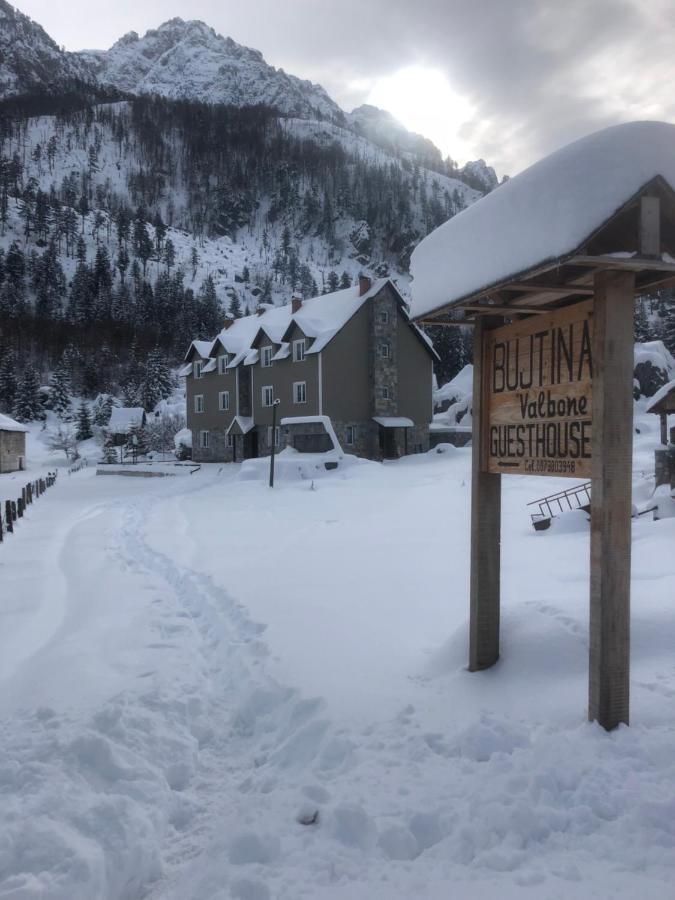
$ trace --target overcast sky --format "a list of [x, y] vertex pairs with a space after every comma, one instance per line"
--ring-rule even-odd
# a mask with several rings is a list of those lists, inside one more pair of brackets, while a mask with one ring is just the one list
[[221, 33], [262, 51], [268, 62], [291, 73], [321, 83], [345, 110], [368, 101], [390, 108], [409, 128], [425, 133], [456, 160], [483, 157], [501, 173], [513, 174], [553, 149], [605, 125], [640, 118], [675, 119], [675, 3], [670, 0], [417, 0], [248, 0], [110, 0], [21, 0], [15, 5], [45, 27], [53, 38], [70, 50], [108, 46], [130, 29], [141, 33], [174, 16], [202, 19]]

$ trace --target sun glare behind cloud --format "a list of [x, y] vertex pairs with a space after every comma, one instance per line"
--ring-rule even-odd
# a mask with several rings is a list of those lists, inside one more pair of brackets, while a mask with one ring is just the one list
[[367, 102], [389, 111], [409, 130], [420, 133], [433, 141], [443, 153], [462, 163], [472, 156], [472, 148], [461, 138], [462, 126], [471, 120], [474, 110], [468, 100], [455, 92], [442, 71], [422, 66], [407, 66], [388, 76], [382, 77], [374, 81], [367, 97]]

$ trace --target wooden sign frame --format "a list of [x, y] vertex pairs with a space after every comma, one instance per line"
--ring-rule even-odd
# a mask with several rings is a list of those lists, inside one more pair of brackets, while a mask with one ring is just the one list
[[[590, 399], [592, 412], [590, 473], [592, 482], [591, 497], [589, 663], [589, 718], [610, 729], [629, 721], [629, 650], [632, 464], [633, 310], [636, 272], [628, 270], [600, 270], [594, 273], [592, 301], [565, 307], [565, 315], [575, 317], [585, 306], [592, 311], [592, 375]], [[500, 590], [501, 470], [489, 463], [490, 394], [488, 352], [498, 334], [489, 335], [503, 323], [501, 319], [484, 314], [477, 319], [474, 333], [473, 454], [472, 485], [469, 670], [487, 669], [499, 660]], [[516, 324], [516, 332], [521, 327], [545, 329], [540, 315]], [[584, 477], [586, 469], [567, 474]]]

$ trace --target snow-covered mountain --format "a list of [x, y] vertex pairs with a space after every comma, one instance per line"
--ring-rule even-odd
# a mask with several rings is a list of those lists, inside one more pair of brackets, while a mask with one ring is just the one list
[[39, 93], [53, 95], [65, 93], [82, 84], [91, 82], [93, 77], [91, 69], [81, 57], [63, 52], [41, 26], [11, 6], [4, 0], [0, 0], [0, 99]]
[[121, 38], [107, 51], [82, 51], [77, 57], [95, 72], [100, 81], [132, 94], [155, 94], [172, 99], [186, 99], [239, 106], [265, 105], [274, 107], [284, 114], [308, 118], [324, 118], [341, 122], [345, 115], [322, 87], [288, 74], [267, 64], [259, 51], [240, 45], [230, 38], [222, 36], [203, 22], [174, 18], [141, 36], [132, 31]]
[[438, 165], [441, 161], [441, 153], [431, 140], [420, 135], [409, 131], [390, 113], [377, 107], [367, 104], [362, 104], [347, 115], [347, 125], [353, 130], [378, 145], [399, 154], [403, 153], [412, 155]]

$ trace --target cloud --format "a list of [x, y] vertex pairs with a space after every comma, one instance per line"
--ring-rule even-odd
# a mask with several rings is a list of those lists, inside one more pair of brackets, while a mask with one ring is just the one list
[[638, 118], [675, 118], [675, 92], [671, 89], [675, 37], [675, 6], [668, 0], [456, 0], [342, 0], [338, 3], [327, 0], [255, 0], [247, 5], [234, 0], [147, 0], [141, 7], [135, 0], [118, 0], [99, 16], [89, 17], [89, 0], [72, 0], [57, 7], [49, 0], [20, 0], [19, 7], [45, 26], [55, 39], [73, 49], [85, 46], [105, 46], [130, 29], [142, 31], [172, 16], [204, 19], [218, 31], [261, 50], [270, 63], [320, 83], [347, 110], [364, 101], [377, 81], [407, 67], [424, 66], [444, 72], [453, 91], [465, 100], [474, 113], [462, 129], [462, 143], [497, 167], [498, 171], [512, 173], [559, 146], [607, 124]]

